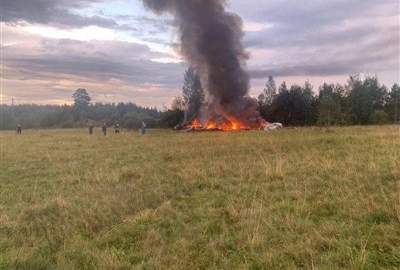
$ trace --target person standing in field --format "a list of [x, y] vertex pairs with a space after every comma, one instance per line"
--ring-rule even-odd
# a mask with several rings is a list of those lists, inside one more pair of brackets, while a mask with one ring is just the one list
[[118, 123], [114, 126], [114, 128], [115, 134], [119, 134], [120, 132], [120, 127]]
[[142, 125], [140, 129], [140, 133], [141, 135], [145, 135], [146, 131], [146, 127], [147, 127], [144, 121], [142, 121]]
[[107, 134], [107, 125], [104, 123], [102, 127], [102, 131], [104, 136], [108, 135]]
[[93, 135], [94, 126], [92, 125], [90, 125], [89, 128], [89, 135]]
[[22, 126], [19, 124], [18, 123], [16, 130], [17, 134], [20, 134], [18, 135], [22, 134]]

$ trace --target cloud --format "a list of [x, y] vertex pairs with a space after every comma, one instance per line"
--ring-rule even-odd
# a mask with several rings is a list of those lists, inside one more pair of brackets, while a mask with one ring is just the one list
[[[153, 51], [146, 45], [129, 42], [117, 41], [87, 41], [47, 39], [19, 32], [10, 28], [7, 32], [9, 43], [4, 49], [5, 81], [5, 88], [8, 95], [18, 96], [24, 100], [48, 100], [49, 96], [58, 100], [62, 98], [68, 99], [72, 91], [79, 87], [88, 87], [93, 93], [96, 100], [104, 100], [105, 94], [113, 96], [113, 101], [118, 99], [135, 101], [147, 105], [151, 105], [150, 98], [154, 97], [155, 105], [160, 105], [160, 98], [170, 99], [177, 94], [185, 66], [179, 63], [160, 63], [151, 59], [168, 58], [167, 54]], [[159, 98], [155, 97], [154, 93], [158, 93]], [[161, 90], [166, 90], [163, 94]]]
[[[107, 101], [131, 100], [145, 105], [162, 105], [179, 93], [185, 65], [171, 61], [178, 58], [173, 50], [178, 36], [174, 30], [174, 20], [167, 16], [157, 17], [142, 10], [139, 3], [131, 10], [129, 1], [81, 0], [0, 0], [0, 15], [6, 24], [4, 32], [5, 94], [25, 101], [50, 102], [69, 99], [72, 90], [81, 87], [87, 87], [96, 100]], [[251, 55], [248, 65], [254, 83], [261, 87], [267, 76], [271, 75], [282, 78], [302, 81], [314, 78], [336, 78], [359, 72], [373, 73], [384, 79], [387, 84], [399, 81], [399, 56], [400, 32], [398, 21], [400, 3], [396, 0], [329, 0], [270, 0], [266, 1], [252, 0], [231, 0], [229, 9], [243, 17], [245, 29], [244, 44]]]
[[333, 25], [344, 20], [353, 19], [361, 17], [369, 17], [398, 15], [398, 0], [392, 0], [379, 1], [373, 0], [332, 0], [328, 1], [320, 0], [301, 0], [297, 1], [287, 0], [268, 0], [261, 3], [257, 0], [249, 0], [245, 1], [239, 0], [231, 0], [231, 9], [238, 13], [246, 19], [258, 22], [267, 22], [279, 25], [290, 25], [302, 29], [306, 27], [320, 27], [326, 25]]
[[120, 25], [113, 19], [97, 15], [89, 16], [80, 15], [72, 11], [75, 10], [85, 8], [97, 3], [102, 2], [102, 0], [28, 0], [2, 0], [0, 13], [3, 21], [10, 23], [14, 23], [25, 22], [35, 24], [51, 25], [61, 27], [82, 27], [94, 25], [107, 28], [127, 28], [127, 25]]
[[[360, 0], [348, 1], [342, 0], [322, 1], [318, 0], [308, 1], [271, 0], [257, 6], [256, 0], [243, 1], [233, 0], [231, 9], [240, 14], [246, 19], [257, 23], [272, 26], [260, 31], [247, 32], [244, 41], [245, 45], [252, 55], [249, 65], [253, 78], [265, 78], [270, 75], [281, 76], [320, 76], [343, 75], [361, 72], [368, 72], [382, 74], [399, 70], [399, 30], [398, 20], [399, 12], [397, 0], [380, 1], [368, 0]], [[398, 76], [392, 80], [398, 80]]]
[[173, 57], [167, 54], [151, 50], [147, 45], [130, 42], [111, 40], [101, 40], [82, 41], [66, 39], [57, 39], [43, 38], [15, 31], [12, 27], [6, 33], [9, 45], [4, 48], [4, 61], [7, 67], [16, 70], [27, 70], [38, 74], [48, 72], [56, 74], [63, 74], [89, 76], [101, 80], [105, 80], [115, 78], [140, 83], [152, 82], [160, 84], [169, 84], [174, 81], [170, 78], [178, 72], [182, 72], [182, 64], [176, 63], [162, 63], [151, 60], [154, 59]]
[[335, 41], [329, 42], [328, 39], [314, 40], [305, 40], [299, 45], [284, 47], [266, 46], [273, 48], [271, 52], [260, 50], [254, 50], [258, 51], [256, 60], [253, 60], [253, 70], [251, 73], [254, 78], [265, 78], [270, 75], [275, 76], [320, 76], [343, 75], [355, 73], [377, 73], [388, 72], [399, 69], [398, 63], [399, 55], [398, 39], [395, 28], [390, 28], [383, 34], [365, 35], [361, 32], [359, 38], [356, 43], [349, 36], [357, 37], [357, 35], [352, 35], [345, 32], [338, 35], [341, 36], [340, 47]]

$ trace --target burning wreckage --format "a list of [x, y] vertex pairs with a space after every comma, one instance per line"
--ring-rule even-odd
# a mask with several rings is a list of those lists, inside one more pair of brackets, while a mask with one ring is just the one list
[[214, 122], [209, 122], [204, 125], [197, 119], [184, 126], [179, 126], [175, 128], [186, 132], [197, 131], [235, 131], [258, 130], [263, 130], [268, 132], [271, 131], [283, 128], [283, 125], [280, 123], [270, 123], [266, 122], [259, 126], [251, 128], [242, 124], [237, 122], [225, 121], [221, 124], [217, 124]]
[[252, 130], [261, 129], [270, 130], [282, 127], [280, 123], [270, 124], [261, 117], [257, 109], [257, 101], [249, 96], [249, 87], [250, 78], [245, 68], [248, 56], [242, 44], [243, 31], [242, 27], [243, 21], [238, 15], [225, 11], [225, 0], [142, 0], [145, 6], [157, 14], [168, 13], [174, 17], [174, 22], [178, 30], [180, 41], [180, 53], [195, 70], [198, 74], [205, 92], [205, 101], [202, 107], [197, 113], [197, 117], [183, 124], [181, 128], [185, 130], [203, 131], [220, 130], [218, 131]]

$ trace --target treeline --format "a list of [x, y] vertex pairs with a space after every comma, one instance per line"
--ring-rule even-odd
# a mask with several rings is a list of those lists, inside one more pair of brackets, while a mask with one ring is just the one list
[[[270, 122], [279, 122], [287, 126], [334, 125], [360, 125], [377, 124], [400, 123], [400, 88], [398, 84], [394, 84], [390, 89], [379, 83], [378, 78], [374, 76], [368, 76], [362, 79], [358, 74], [349, 78], [347, 84], [324, 84], [315, 90], [308, 81], [303, 85], [294, 85], [288, 86], [284, 81], [278, 88], [273, 77], [269, 77], [264, 89], [258, 98], [258, 109], [263, 118]], [[186, 116], [189, 120], [196, 116], [199, 107], [203, 101], [204, 97], [199, 79], [194, 70], [189, 68], [185, 75], [182, 96], [175, 99], [172, 108], [166, 117], [170, 126], [183, 122], [183, 111], [186, 110]]]
[[54, 105], [22, 105], [12, 106], [4, 105], [0, 107], [0, 129], [6, 130], [15, 129], [18, 124], [25, 128], [69, 128], [86, 127], [89, 125], [95, 125], [99, 126], [105, 123], [110, 126], [119, 123], [123, 128], [132, 129], [140, 128], [143, 120], [150, 127], [162, 127], [162, 112], [154, 108], [144, 108], [131, 103], [106, 104], [98, 103], [86, 106], [83, 111], [72, 105], [64, 105], [60, 106]]
[[[296, 85], [288, 86], [284, 81], [278, 88], [273, 77], [269, 77], [264, 90], [258, 98], [258, 102], [260, 114], [269, 122], [282, 122], [285, 126], [332, 125], [360, 125], [396, 123], [400, 123], [400, 88], [398, 84], [394, 84], [390, 89], [379, 83], [377, 77], [369, 77], [351, 76], [346, 85], [336, 84], [324, 84], [317, 89], [307, 82], [303, 85]], [[204, 101], [204, 94], [199, 78], [193, 69], [188, 69], [185, 74], [181, 97], [176, 97], [170, 110], [161, 111], [155, 108], [145, 108], [132, 103], [107, 104], [99, 103], [92, 104], [89, 93], [84, 89], [77, 89], [73, 95], [74, 104], [58, 106], [54, 105], [20, 105], [14, 106], [0, 105], [0, 129], [14, 129], [18, 124], [25, 128], [65, 128], [86, 127], [90, 125], [101, 125], [105, 123], [110, 126], [117, 124], [124, 128], [131, 129], [139, 128], [144, 121], [148, 127], [174, 127], [192, 119], [196, 117], [200, 108]]]
[[287, 126], [322, 125], [359, 125], [397, 123], [400, 121], [400, 89], [399, 85], [395, 84], [389, 89], [384, 85], [380, 84], [377, 77], [371, 76], [363, 79], [359, 76], [351, 76], [346, 85], [334, 84], [324, 84], [319, 87], [318, 91], [314, 91], [312, 86], [307, 82], [303, 86], [293, 85], [289, 88], [284, 82], [277, 88], [273, 78], [270, 77], [263, 92], [258, 98], [259, 104], [259, 109], [262, 116], [269, 121], [274, 122], [280, 122]]

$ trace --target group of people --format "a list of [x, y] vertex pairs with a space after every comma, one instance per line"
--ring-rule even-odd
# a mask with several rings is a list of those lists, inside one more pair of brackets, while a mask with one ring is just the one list
[[[142, 122], [142, 125], [139, 131], [141, 135], [145, 135], [146, 131], [146, 126], [145, 122]], [[104, 136], [106, 136], [108, 127], [106, 123], [104, 123], [102, 127], [102, 132]], [[118, 123], [114, 125], [114, 132], [115, 134], [119, 134], [120, 132], [120, 126]], [[16, 128], [16, 132], [18, 135], [22, 134], [22, 127], [19, 123]], [[88, 131], [89, 129], [89, 135], [93, 135], [94, 131], [94, 125], [90, 125]]]
[[[146, 127], [147, 127], [145, 123], [143, 122], [142, 121], [142, 125], [140, 129], [139, 130], [140, 134], [143, 135], [146, 133]], [[106, 123], [104, 123], [101, 129], [104, 136], [108, 135], [107, 134], [108, 127]], [[114, 132], [115, 134], [119, 134], [120, 132], [120, 126], [118, 123], [114, 125]], [[89, 128], [89, 134], [92, 135], [93, 135], [94, 129], [94, 125], [90, 125]]]

